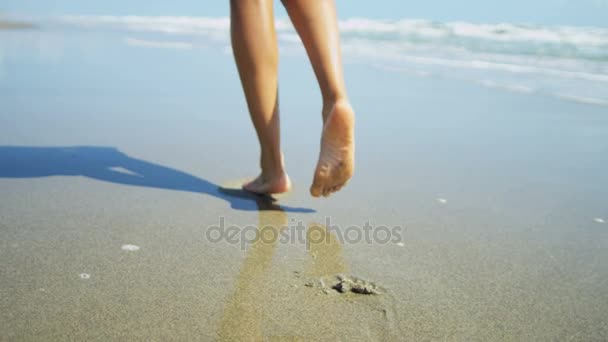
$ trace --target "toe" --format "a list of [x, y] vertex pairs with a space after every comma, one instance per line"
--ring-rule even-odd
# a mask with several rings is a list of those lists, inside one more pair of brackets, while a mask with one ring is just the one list
[[261, 194], [265, 192], [264, 185], [260, 180], [260, 178], [257, 178], [243, 185], [244, 190], [254, 193]]
[[331, 188], [324, 188], [323, 191], [323, 195], [324, 197], [328, 197], [331, 192]]
[[256, 194], [260, 194], [261, 192], [259, 188], [254, 186], [246, 186], [248, 187], [244, 187], [243, 189], [249, 192]]
[[338, 185], [334, 185], [329, 188], [329, 192], [332, 193], [336, 192], [343, 186], [339, 184]]
[[248, 182], [242, 185], [242, 189], [249, 191], [253, 191], [252, 189], [252, 185], [253, 181], [249, 181], [251, 182]]
[[328, 169], [327, 165], [323, 164], [320, 161], [315, 171], [312, 184], [310, 191], [312, 196], [317, 197], [323, 195], [324, 189], [327, 182], [328, 174]]
[[310, 192], [313, 197], [318, 197], [322, 194], [323, 190], [321, 186], [315, 183], [315, 184], [312, 185], [310, 189]]

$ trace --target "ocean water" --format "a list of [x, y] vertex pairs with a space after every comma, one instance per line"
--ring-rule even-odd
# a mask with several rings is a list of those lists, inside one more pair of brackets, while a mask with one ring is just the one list
[[[568, 101], [608, 107], [608, 28], [590, 27], [546, 26], [515, 24], [478, 24], [467, 22], [437, 22], [410, 19], [396, 20], [346, 19], [339, 22], [346, 63], [364, 63], [411, 76], [453, 79], [510, 92], [524, 93], [533, 96], [548, 96]], [[96, 31], [105, 30], [124, 33], [123, 42], [129, 45], [155, 48], [188, 50], [204, 46], [230, 51], [229, 34], [229, 18], [185, 17], [105, 16], [60, 16], [42, 19], [40, 26], [58, 30], [73, 29]], [[283, 54], [303, 54], [301, 43], [288, 19], [277, 19], [276, 25]]]

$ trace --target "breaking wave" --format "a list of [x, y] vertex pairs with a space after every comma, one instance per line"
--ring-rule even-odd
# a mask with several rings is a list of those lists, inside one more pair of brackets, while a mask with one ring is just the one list
[[[505, 23], [499, 24], [480, 24], [465, 22], [451, 22], [443, 23], [424, 20], [377, 20], [357, 18], [339, 21], [344, 53], [350, 60], [367, 61], [376, 64], [383, 63], [385, 67], [409, 68], [423, 74], [443, 69], [444, 73], [470, 72], [480, 80], [487, 80], [489, 76], [497, 78], [497, 83], [501, 83], [501, 77], [518, 77], [515, 89], [535, 89], [542, 88], [544, 92], [573, 94], [560, 98], [581, 103], [600, 105], [608, 105], [608, 28], [559, 26], [543, 26]], [[63, 16], [50, 20], [50, 25], [133, 32], [153, 32], [178, 37], [179, 43], [149, 43], [130, 38], [129, 43], [135, 45], [177, 48], [195, 45], [202, 40], [227, 48], [229, 44], [230, 18], [189, 17], [105, 16]], [[288, 19], [277, 19], [276, 26], [281, 47], [289, 51], [297, 51], [301, 43]]]

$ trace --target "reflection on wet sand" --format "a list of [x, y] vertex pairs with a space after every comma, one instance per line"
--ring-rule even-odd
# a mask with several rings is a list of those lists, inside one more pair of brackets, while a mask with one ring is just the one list
[[287, 215], [279, 206], [267, 198], [260, 197], [256, 201], [259, 212], [259, 234], [263, 231], [267, 233], [272, 232], [277, 238], [271, 241], [260, 239], [252, 244], [236, 281], [235, 292], [230, 300], [226, 304], [220, 326], [219, 335], [221, 340], [240, 341], [263, 340], [263, 334], [261, 324], [261, 314], [264, 306], [269, 300], [270, 291], [268, 289], [267, 272], [271, 264], [280, 231], [287, 227]]
[[260, 239], [251, 245], [235, 283], [234, 292], [225, 305], [218, 332], [221, 341], [259, 341], [279, 338], [283, 340], [333, 340], [345, 338], [384, 340], [392, 340], [387, 308], [386, 299], [379, 296], [358, 297], [353, 294], [340, 294], [336, 291], [322, 291], [318, 288], [301, 286], [309, 279], [328, 279], [347, 272], [348, 268], [342, 254], [342, 245], [335, 235], [324, 226], [317, 224], [310, 224], [306, 232], [307, 256], [303, 274], [292, 277], [279, 275], [280, 279], [276, 279], [276, 274], [271, 271], [272, 262], [281, 233], [288, 228], [288, 216], [271, 198], [257, 197], [256, 201], [258, 208], [258, 233], [268, 237], [272, 233], [277, 239]]
[[[232, 340], [237, 341], [250, 340], [263, 340], [270, 336], [265, 336], [262, 328], [263, 314], [269, 311], [268, 304], [271, 300], [272, 291], [270, 287], [273, 282], [268, 277], [269, 271], [277, 244], [278, 238], [273, 240], [261, 239], [252, 244], [236, 281], [235, 292], [226, 304], [220, 326], [219, 335], [221, 340]], [[321, 225], [312, 224], [308, 228], [306, 236], [309, 249], [309, 260], [306, 270], [306, 275], [312, 277], [321, 277], [346, 272], [347, 268], [341, 254], [341, 245], [337, 239]], [[277, 237], [288, 225], [288, 219], [286, 213], [276, 204], [267, 198], [260, 197], [256, 201], [259, 211], [259, 233], [272, 234]], [[310, 298], [292, 298], [303, 305], [310, 302]], [[284, 313], [272, 312], [271, 314], [280, 316]], [[297, 341], [298, 337], [292, 336], [288, 338]], [[308, 297], [310, 292], [303, 294]]]
[[325, 226], [318, 224], [310, 224], [307, 231], [307, 244], [311, 260], [308, 266], [307, 273], [308, 276], [317, 278], [339, 274], [347, 272], [347, 267], [342, 257], [342, 247], [336, 236], [329, 231]]

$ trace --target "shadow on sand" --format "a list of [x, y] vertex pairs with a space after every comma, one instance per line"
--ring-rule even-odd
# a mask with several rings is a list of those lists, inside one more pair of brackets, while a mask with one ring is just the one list
[[87, 146], [55, 147], [0, 146], [0, 178], [23, 178], [57, 176], [83, 176], [103, 181], [127, 185], [156, 188], [207, 194], [227, 201], [233, 209], [250, 211], [279, 210], [287, 212], [312, 213], [313, 209], [274, 205], [259, 206], [260, 201], [274, 203], [275, 199], [269, 196], [260, 196], [237, 189], [226, 189], [206, 180], [172, 168], [133, 158], [112, 147]]

